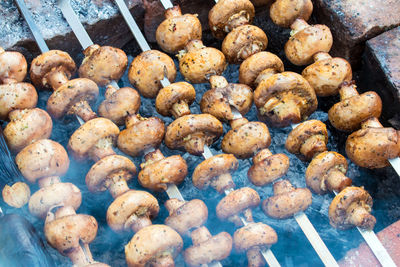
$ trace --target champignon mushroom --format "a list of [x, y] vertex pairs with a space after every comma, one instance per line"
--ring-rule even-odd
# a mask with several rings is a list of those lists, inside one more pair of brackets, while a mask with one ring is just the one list
[[20, 208], [27, 204], [30, 198], [31, 194], [31, 192], [29, 187], [26, 183], [20, 182], [16, 182], [16, 183], [10, 186], [6, 184], [3, 189], [2, 192], [3, 201], [9, 205], [10, 206], [16, 208]]
[[186, 80], [192, 83], [202, 83], [207, 82], [208, 76], [213, 75], [221, 75], [224, 71], [226, 67], [226, 61], [225, 57], [223, 53], [217, 49], [210, 47], [205, 47], [201, 40], [193, 40], [186, 44], [185, 49], [178, 54], [180, 71]]
[[120, 49], [109, 46], [100, 46], [95, 44], [86, 48], [83, 52], [85, 56], [79, 69], [79, 76], [82, 78], [87, 78], [93, 81], [100, 86], [104, 86], [108, 84], [112, 81], [117, 81], [121, 78], [127, 67], [128, 63], [128, 59], [125, 53]]
[[130, 190], [117, 197], [109, 207], [107, 211], [107, 224], [116, 232], [132, 229], [134, 233], [137, 232], [141, 229], [152, 224], [151, 220], [157, 216], [159, 211], [159, 206], [156, 198], [148, 192], [136, 190]]
[[172, 184], [179, 185], [185, 178], [187, 176], [188, 170], [186, 162], [180, 155], [175, 155], [165, 158], [162, 153], [159, 149], [154, 151], [146, 154], [145, 159], [145, 163], [141, 163], [141, 170], [138, 176], [138, 180], [141, 185], [145, 188], [155, 191], [163, 191], [167, 190], [167, 185]]
[[352, 180], [345, 175], [347, 171], [348, 167], [347, 161], [343, 156], [338, 153], [331, 151], [325, 151], [313, 158], [306, 171], [306, 182], [308, 187], [318, 194], [324, 194], [329, 191], [341, 192], [345, 187], [352, 185]]
[[239, 164], [237, 159], [231, 154], [221, 154], [209, 158], [205, 160], [196, 167], [192, 175], [193, 185], [199, 189], [202, 190], [206, 189], [210, 185], [220, 193], [225, 192], [223, 191], [233, 189], [235, 185], [230, 174], [237, 170]]
[[263, 186], [268, 184], [272, 182], [286, 174], [288, 170], [289, 166], [289, 159], [286, 155], [281, 153], [277, 154], [272, 154], [269, 149], [265, 148], [256, 154], [253, 158], [253, 165], [249, 168], [248, 173], [248, 178], [254, 185], [259, 186]]
[[277, 243], [278, 239], [277, 235], [273, 228], [265, 224], [261, 223], [255, 223], [253, 222], [235, 231], [233, 239], [234, 245], [237, 252], [241, 253], [246, 252], [248, 261], [248, 266], [265, 266], [265, 261], [263, 257], [260, 252], [260, 250], [269, 248], [273, 244]]
[[38, 140], [43, 139], [49, 138], [51, 134], [53, 124], [51, 119], [47, 112], [41, 109], [37, 108], [32, 109], [14, 110], [9, 113], [9, 117], [10, 121], [7, 125], [4, 130], [4, 136], [10, 150], [14, 152], [18, 152], [30, 144]]
[[291, 30], [292, 28], [291, 36], [286, 44], [284, 48], [287, 59], [292, 63], [299, 66], [311, 64], [314, 54], [321, 52], [329, 52], [332, 46], [333, 42], [332, 34], [330, 30], [327, 26], [318, 24], [312, 26], [302, 19], [296, 19], [292, 25], [291, 23]]
[[245, 115], [250, 109], [252, 105], [253, 99], [253, 94], [251, 89], [248, 85], [240, 84], [228, 83], [226, 79], [222, 76], [218, 76], [214, 75], [216, 76], [211, 76], [209, 81], [211, 85], [211, 89], [205, 92], [202, 97], [200, 104], [201, 111], [212, 115], [221, 120], [225, 120], [232, 121], [235, 117], [231, 106], [237, 110], [240, 114]]
[[195, 100], [196, 94], [194, 87], [190, 84], [186, 82], [177, 82], [170, 85], [161, 89], [157, 95], [155, 105], [158, 113], [164, 116], [169, 116], [173, 115], [176, 119], [184, 115], [187, 115], [191, 113], [189, 107], [193, 102]]
[[284, 180], [274, 183], [273, 189], [275, 195], [264, 200], [262, 204], [262, 208], [265, 214], [273, 218], [278, 219], [283, 219], [288, 218], [299, 212], [306, 210], [310, 206], [312, 202], [312, 195], [309, 189], [305, 188], [294, 188], [292, 184], [288, 180]]
[[236, 119], [231, 122], [232, 129], [226, 133], [221, 143], [222, 149], [225, 153], [229, 153], [233, 154], [238, 158], [242, 159], [252, 157], [256, 153], [262, 149], [269, 147], [271, 143], [271, 137], [268, 128], [264, 123], [260, 122], [249, 122], [247, 119], [243, 118], [241, 119]]
[[232, 64], [238, 64], [252, 55], [262, 51], [266, 49], [268, 44], [268, 40], [267, 36], [263, 30], [256, 26], [252, 25], [243, 25], [233, 29], [225, 38], [222, 44], [222, 48], [221, 49], [225, 56], [228, 62]]
[[265, 79], [274, 74], [279, 73], [284, 71], [284, 67], [283, 63], [279, 57], [272, 53], [263, 51], [253, 55], [249, 57], [241, 63], [239, 70], [239, 83], [246, 84], [255, 89], [261, 80]]
[[367, 191], [360, 187], [351, 186], [346, 188], [336, 195], [331, 204], [329, 208], [329, 214], [330, 224], [334, 227], [340, 229], [347, 229], [355, 226], [359, 227], [363, 229], [371, 230], [375, 227], [376, 220], [374, 216], [370, 214], [371, 212], [373, 202], [372, 198]]
[[80, 161], [84, 160], [89, 157], [93, 160], [97, 161], [102, 158], [109, 155], [114, 155], [115, 153], [112, 147], [116, 140], [120, 132], [118, 127], [111, 121], [107, 119], [103, 118], [96, 118], [86, 122], [86, 123], [80, 126], [71, 136], [68, 143], [68, 148], [71, 153], [76, 160]]
[[108, 85], [105, 94], [105, 100], [99, 105], [98, 112], [99, 116], [104, 117], [109, 119], [118, 125], [123, 125], [125, 121], [128, 116], [137, 113], [140, 107], [141, 101], [140, 96], [138, 92], [132, 88], [128, 87], [124, 87], [119, 89], [114, 88], [112, 85]]
[[251, 209], [258, 206], [260, 203], [260, 198], [258, 194], [254, 189], [248, 187], [244, 187], [239, 189], [232, 191], [219, 202], [216, 208], [216, 212], [219, 219], [224, 220], [228, 220], [232, 222], [238, 226], [244, 225], [239, 216], [243, 214], [246, 221], [251, 223], [253, 220]]
[[341, 101], [332, 106], [332, 107], [328, 112], [329, 119], [332, 125], [339, 130], [349, 132], [359, 129], [362, 122], [372, 117], [378, 117], [381, 115], [382, 107], [382, 102], [378, 94], [372, 91], [366, 92], [360, 95], [357, 93], [355, 82], [345, 82], [341, 85], [340, 94]]
[[155, 117], [145, 118], [138, 115], [127, 116], [126, 129], [119, 134], [117, 143], [119, 149], [130, 156], [135, 157], [145, 152], [149, 149], [155, 148], [159, 146], [164, 138], [165, 128], [164, 124], [161, 119]]
[[12, 51], [6, 51], [0, 46], [0, 84], [6, 84], [17, 83], [21, 82], [25, 79], [27, 71], [27, 63], [25, 57], [21, 53]]
[[352, 77], [352, 71], [351, 66], [348, 61], [342, 58], [336, 57], [332, 58], [328, 53], [323, 52], [319, 52], [314, 54], [313, 58], [315, 62], [307, 67], [303, 70], [302, 75], [309, 83], [314, 89], [317, 96], [328, 96], [335, 95], [339, 92], [340, 86], [343, 82], [347, 82], [351, 81]]
[[308, 117], [311, 113], [315, 111], [317, 107], [317, 99], [314, 90], [302, 76], [293, 72], [284, 72], [282, 73], [275, 74], [261, 81], [254, 92], [254, 101], [260, 115], [261, 119], [265, 120], [273, 126], [276, 127], [286, 127], [293, 123], [298, 123]]
[[313, 5], [311, 0], [277, 0], [271, 5], [270, 10], [270, 17], [273, 22], [277, 25], [281, 27], [285, 27], [286, 28], [291, 26], [293, 22], [297, 19], [302, 19], [306, 21], [310, 18], [313, 10]]
[[327, 151], [328, 135], [327, 129], [325, 124], [318, 120], [309, 120], [299, 124], [299, 125], [290, 132], [286, 140], [285, 148], [291, 153], [294, 154], [302, 160], [309, 161], [316, 155], [322, 152]]
[[235, 28], [242, 25], [250, 24], [255, 16], [255, 9], [252, 3], [248, 0], [219, 0], [213, 7], [209, 12], [208, 18], [209, 20], [209, 25], [213, 35], [219, 39], [223, 39], [225, 35], [231, 31]]
[[38, 99], [38, 95], [35, 88], [31, 84], [27, 83], [12, 83], [10, 84], [0, 85], [0, 120], [6, 120], [10, 112], [17, 109], [30, 109], [36, 107]]
[[374, 116], [362, 123], [362, 129], [359, 130], [351, 134], [346, 141], [346, 153], [350, 160], [359, 166], [372, 169], [385, 167], [390, 165], [388, 159], [397, 158], [400, 154], [400, 133], [393, 128], [386, 127], [384, 128]]
[[125, 253], [128, 266], [145, 266], [145, 264], [159, 266], [174, 266], [174, 258], [181, 252], [183, 245], [183, 240], [177, 232], [168, 226], [162, 225], [153, 225], [140, 229], [125, 247]]
[[156, 31], [156, 39], [158, 44], [162, 50], [168, 53], [175, 54], [182, 50], [189, 41], [197, 39], [201, 40], [202, 36], [202, 29], [201, 24], [195, 13], [195, 15], [189, 14], [184, 14], [183, 16], [179, 6], [174, 6], [174, 7], [167, 9], [165, 13], [165, 19], [158, 27]]
[[131, 84], [139, 91], [141, 95], [147, 98], [155, 98], [162, 86], [160, 81], [166, 77], [170, 82], [174, 82], [177, 73], [175, 65], [172, 59], [166, 54], [156, 50], [151, 50], [143, 52], [139, 55], [133, 60], [129, 69], [128, 77]]
[[201, 155], [204, 150], [204, 145], [211, 145], [216, 138], [223, 134], [223, 128], [221, 122], [213, 116], [208, 114], [193, 114], [191, 115], [186, 115], [179, 118], [172, 122], [167, 128], [164, 141], [167, 147], [171, 149], [185, 149], [189, 153], [195, 155]]

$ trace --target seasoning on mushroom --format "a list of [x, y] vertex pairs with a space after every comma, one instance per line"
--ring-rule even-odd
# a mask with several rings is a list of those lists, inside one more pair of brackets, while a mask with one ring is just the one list
[[297, 19], [302, 19], [306, 21], [310, 18], [313, 10], [313, 5], [311, 0], [277, 0], [270, 6], [270, 17], [273, 22], [278, 26], [287, 28], [291, 26], [293, 22]]

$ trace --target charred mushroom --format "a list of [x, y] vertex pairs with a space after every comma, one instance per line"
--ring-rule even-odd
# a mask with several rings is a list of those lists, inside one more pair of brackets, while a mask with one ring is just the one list
[[277, 0], [271, 5], [270, 10], [270, 17], [273, 22], [279, 26], [287, 28], [291, 26], [293, 22], [297, 19], [302, 19], [306, 21], [310, 18], [313, 10], [313, 5], [311, 0]]
[[347, 171], [348, 167], [347, 161], [343, 156], [338, 153], [331, 151], [325, 151], [313, 158], [306, 171], [306, 180], [307, 186], [311, 188], [315, 192], [319, 194], [324, 194], [330, 191], [340, 192], [346, 187], [352, 185], [352, 180], [345, 175]]
[[128, 59], [125, 53], [120, 49], [109, 46], [100, 46], [95, 44], [86, 48], [83, 52], [85, 56], [79, 69], [79, 76], [83, 78], [87, 78], [93, 81], [100, 86], [104, 86], [108, 84], [112, 81], [117, 81], [121, 78], [127, 67]]
[[371, 230], [375, 227], [376, 220], [374, 216], [370, 214], [371, 212], [373, 201], [369, 193], [362, 188], [358, 187], [351, 186], [346, 188], [339, 193], [333, 200], [329, 208], [329, 214], [330, 224], [334, 227], [340, 229], [347, 229], [355, 226], [359, 227], [363, 229]]
[[303, 70], [302, 75], [309, 83], [314, 89], [317, 96], [328, 96], [335, 95], [339, 92], [340, 86], [343, 82], [347, 82], [351, 81], [352, 77], [352, 71], [351, 66], [348, 61], [342, 58], [337, 57], [333, 58], [327, 53], [323, 52], [319, 52], [314, 54], [313, 58], [315, 62]]
[[308, 117], [311, 113], [315, 111], [317, 107], [317, 99], [314, 90], [302, 76], [293, 72], [282, 72], [261, 80], [254, 93], [254, 100], [259, 112], [261, 118], [275, 127], [286, 127], [293, 123], [298, 123]]
[[294, 129], [290, 132], [286, 140], [285, 148], [291, 153], [294, 154], [302, 160], [309, 161], [316, 155], [322, 152], [327, 151], [328, 135], [327, 129], [325, 124], [318, 120], [309, 120], [300, 124]]
[[223, 128], [221, 122], [213, 116], [208, 114], [201, 114], [195, 115], [186, 115], [179, 118], [172, 122], [167, 128], [165, 136], [165, 144], [171, 149], [185, 149], [189, 153], [195, 155], [201, 155], [204, 150], [204, 145], [210, 146], [214, 141], [217, 138], [223, 133]]
[[155, 98], [162, 86], [160, 81], [166, 77], [170, 82], [174, 82], [177, 73], [175, 65], [172, 59], [166, 54], [156, 50], [150, 50], [144, 52], [139, 55], [133, 60], [129, 69], [128, 77], [131, 84], [136, 88], [137, 88], [141, 95], [147, 98]]
[[169, 116], [173, 115], [176, 119], [184, 115], [187, 115], [191, 113], [189, 107], [195, 99], [196, 93], [194, 87], [190, 84], [186, 82], [178, 82], [170, 85], [160, 90], [156, 98], [155, 107], [156, 105], [157, 112], [164, 116]]
[[311, 64], [314, 55], [319, 52], [324, 52], [328, 53], [332, 47], [333, 41], [332, 35], [330, 30], [327, 26], [318, 24], [316, 25], [310, 25], [302, 19], [296, 19], [292, 25], [291, 23], [291, 30], [292, 28], [291, 36], [286, 44], [284, 48], [286, 56], [290, 62], [294, 64], [299, 66]]
[[255, 15], [255, 10], [253, 4], [248, 0], [219, 0], [209, 12], [208, 16], [210, 29], [215, 37], [219, 39], [223, 39], [225, 35], [231, 31], [235, 28], [242, 25], [246, 25], [251, 23]]
[[0, 46], [0, 84], [6, 84], [17, 83], [21, 82], [25, 79], [27, 72], [27, 63], [25, 57], [21, 53], [12, 51], [6, 51]]
[[192, 40], [185, 46], [185, 50], [182, 51], [178, 54], [180, 71], [186, 80], [192, 83], [202, 83], [207, 82], [208, 76], [215, 75], [221, 75], [224, 71], [226, 67], [226, 61], [225, 57], [223, 53], [217, 49], [210, 47], [205, 47], [201, 40]]
[[328, 113], [329, 119], [332, 125], [339, 130], [349, 132], [359, 129], [362, 122], [372, 117], [378, 117], [381, 115], [382, 107], [382, 102], [378, 94], [372, 91], [366, 92], [360, 95], [357, 93], [355, 82], [346, 82], [341, 85], [340, 94], [341, 101], [333, 106]]
[[165, 19], [158, 27], [156, 31], [156, 39], [158, 44], [162, 50], [168, 53], [175, 54], [184, 48], [187, 43], [191, 40], [201, 40], [202, 36], [202, 29], [201, 24], [195, 13], [195, 15], [189, 14], [184, 14], [183, 16], [179, 6], [174, 6], [174, 7], [167, 9], [165, 13]]
[[289, 166], [289, 159], [286, 155], [281, 153], [277, 154], [272, 154], [269, 149], [265, 148], [256, 154], [253, 158], [253, 165], [249, 168], [248, 173], [248, 178], [254, 185], [259, 186], [263, 186], [268, 184], [272, 182], [286, 174], [288, 170]]
[[176, 231], [169, 227], [164, 225], [152, 225], [142, 229], [136, 233], [125, 247], [125, 253], [128, 266], [145, 266], [145, 264], [159, 266], [174, 266], [174, 259], [182, 249], [183, 245], [183, 241], [179, 234]]
[[258, 27], [253, 25], [243, 25], [233, 29], [225, 38], [222, 44], [222, 48], [221, 49], [225, 56], [228, 62], [232, 64], [238, 64], [252, 55], [262, 51], [266, 49], [268, 44], [268, 39], [264, 31]]
[[216, 207], [216, 211], [217, 215], [220, 220], [228, 220], [232, 222], [238, 226], [244, 225], [239, 216], [243, 214], [246, 221], [251, 223], [253, 220], [251, 209], [259, 206], [260, 202], [260, 198], [258, 194], [255, 190], [248, 187], [244, 187], [231, 192], [220, 201]]
[[268, 198], [264, 200], [262, 204], [262, 208], [265, 214], [273, 218], [278, 219], [283, 219], [288, 218], [299, 212], [306, 210], [310, 206], [312, 202], [312, 195], [309, 189], [305, 188], [294, 188], [292, 184], [287, 180], [281, 180], [283, 181], [276, 182], [273, 187], [274, 191], [274, 196]]
[[205, 189], [210, 185], [220, 193], [225, 192], [223, 191], [233, 189], [235, 185], [230, 174], [237, 170], [239, 164], [237, 159], [231, 154], [221, 154], [209, 158], [204, 161], [197, 166], [194, 171], [192, 177], [193, 182], [194, 186], [201, 190]]

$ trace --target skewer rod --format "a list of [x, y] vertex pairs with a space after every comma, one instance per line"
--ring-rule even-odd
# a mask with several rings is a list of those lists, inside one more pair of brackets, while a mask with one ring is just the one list
[[173, 7], [173, 5], [171, 1], [169, 0], [160, 0], [164, 8], [164, 9], [168, 9]]

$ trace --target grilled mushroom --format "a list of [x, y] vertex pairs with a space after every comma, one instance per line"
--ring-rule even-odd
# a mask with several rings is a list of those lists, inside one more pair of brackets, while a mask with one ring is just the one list
[[333, 200], [329, 208], [329, 214], [330, 224], [334, 227], [340, 229], [347, 229], [356, 226], [364, 229], [371, 230], [374, 228], [376, 221], [375, 217], [369, 213], [371, 212], [373, 202], [371, 196], [363, 188], [351, 186], [346, 188], [339, 193]]
[[315, 192], [319, 194], [324, 194], [329, 191], [341, 192], [345, 187], [352, 185], [352, 180], [345, 175], [347, 171], [348, 167], [346, 159], [338, 153], [331, 151], [325, 151], [313, 158], [306, 171], [306, 180], [307, 186], [311, 188]]
[[176, 231], [169, 227], [164, 225], [153, 225], [140, 229], [125, 247], [125, 253], [128, 266], [144, 266], [147, 264], [157, 266], [174, 266], [174, 258], [181, 252], [183, 245], [183, 241], [179, 234]]
[[325, 124], [318, 120], [309, 120], [304, 122], [303, 122], [290, 132], [286, 140], [285, 146], [288, 151], [303, 160], [309, 161], [316, 155], [322, 152], [327, 151], [328, 135], [327, 129]]
[[201, 155], [204, 150], [204, 145], [211, 145], [216, 138], [223, 134], [223, 130], [221, 122], [213, 116], [208, 114], [201, 114], [195, 115], [186, 115], [179, 118], [172, 122], [167, 128], [165, 136], [165, 144], [171, 149], [185, 149], [189, 153], [195, 155]]
[[298, 66], [311, 64], [314, 54], [321, 52], [329, 52], [332, 46], [333, 42], [332, 34], [330, 30], [327, 26], [318, 24], [316, 25], [310, 25], [302, 19], [296, 19], [293, 24], [291, 24], [292, 33], [289, 39], [284, 48], [286, 56], [291, 63]]
[[341, 101], [333, 106], [328, 112], [329, 120], [334, 127], [342, 131], [350, 132], [360, 128], [362, 122], [372, 117], [378, 117], [381, 115], [382, 107], [382, 102], [378, 94], [372, 91], [366, 92], [360, 95], [357, 93], [355, 82], [346, 82], [341, 85], [340, 94]]
[[186, 80], [192, 83], [202, 83], [207, 82], [208, 76], [215, 75], [221, 75], [224, 71], [226, 67], [226, 61], [225, 57], [223, 53], [217, 49], [210, 47], [205, 47], [201, 40], [192, 40], [185, 46], [185, 50], [182, 51], [178, 54], [180, 71]]
[[174, 6], [174, 7], [167, 9], [165, 13], [165, 19], [158, 27], [156, 31], [156, 39], [158, 44], [162, 50], [168, 53], [175, 54], [184, 48], [187, 43], [191, 40], [201, 40], [202, 36], [202, 29], [201, 24], [199, 20], [196, 15], [188, 14], [183, 15], [179, 6]]
[[160, 90], [156, 98], [155, 106], [156, 105], [157, 112], [164, 116], [169, 116], [173, 115], [176, 119], [184, 115], [187, 115], [191, 113], [189, 107], [193, 102], [195, 100], [196, 94], [194, 87], [190, 84], [186, 82], [178, 82], [170, 85]]
[[6, 120], [10, 112], [17, 109], [30, 109], [36, 107], [38, 99], [38, 95], [35, 89], [31, 84], [27, 83], [12, 83], [0, 85], [0, 120]]
[[100, 86], [104, 86], [108, 84], [112, 81], [117, 81], [121, 78], [127, 67], [128, 59], [125, 53], [120, 49], [109, 46], [100, 46], [95, 44], [86, 48], [83, 52], [85, 56], [79, 69], [79, 76], [83, 78], [87, 78], [93, 81]]
[[166, 54], [156, 50], [151, 50], [143, 52], [139, 55], [133, 60], [129, 69], [128, 77], [131, 84], [136, 88], [137, 88], [141, 95], [147, 98], [155, 98], [162, 86], [160, 81], [166, 77], [170, 82], [174, 82], [176, 75], [176, 68], [174, 63], [172, 59]]
[[286, 28], [291, 26], [293, 22], [297, 19], [302, 19], [306, 21], [310, 18], [313, 10], [313, 5], [311, 0], [277, 0], [271, 5], [270, 10], [270, 17], [272, 21], [276, 24], [281, 27], [285, 27]]
[[21, 82], [25, 79], [27, 71], [27, 63], [25, 57], [21, 53], [12, 51], [6, 51], [0, 46], [0, 84], [6, 84], [17, 83]]
[[265, 148], [256, 154], [253, 158], [253, 165], [249, 168], [248, 173], [248, 178], [254, 185], [259, 186], [263, 186], [268, 184], [272, 182], [286, 174], [288, 170], [289, 166], [289, 159], [286, 155], [281, 153], [277, 154], [272, 154], [269, 149]]
[[273, 218], [278, 219], [283, 219], [288, 218], [301, 211], [303, 211], [311, 205], [312, 201], [312, 195], [309, 189], [305, 188], [294, 188], [291, 183], [287, 180], [281, 180], [283, 181], [276, 182], [273, 187], [274, 191], [274, 196], [268, 198], [263, 201], [262, 206], [264, 213]]

